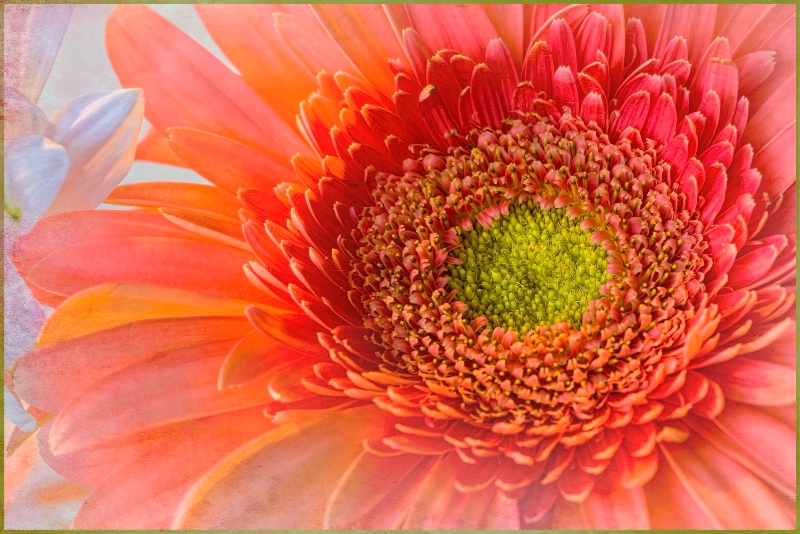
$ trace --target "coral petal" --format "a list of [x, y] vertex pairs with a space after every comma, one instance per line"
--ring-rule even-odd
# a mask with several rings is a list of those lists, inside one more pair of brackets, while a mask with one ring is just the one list
[[594, 529], [649, 529], [650, 525], [644, 490], [640, 486], [628, 489], [619, 488], [608, 491], [595, 490], [581, 505], [581, 509], [587, 522], [588, 527]]
[[216, 185], [234, 194], [240, 189], [255, 189], [270, 190], [281, 181], [297, 181], [291, 169], [284, 160], [226, 137], [207, 132], [189, 128], [168, 128], [168, 141], [172, 149], [185, 164]]
[[667, 463], [686, 490], [713, 521], [721, 528], [735, 528], [745, 523], [760, 529], [775, 529], [794, 528], [794, 501], [788, 499], [782, 500], [763, 482], [741, 465], [700, 438], [695, 438], [683, 445], [661, 448]]
[[[321, 411], [302, 420], [288, 423], [255, 439], [237, 450], [218, 464], [190, 490], [179, 507], [173, 528], [321, 528], [326, 503], [347, 468], [362, 452], [362, 440], [374, 436], [382, 426], [384, 415], [377, 407], [368, 405], [339, 411]], [[286, 491], [298, 483], [302, 484], [303, 500], [297, 500], [295, 491]], [[315, 480], [312, 486], [304, 485], [305, 480]], [[264, 487], [271, 489], [265, 494]]]
[[399, 528], [419, 489], [419, 483], [428, 475], [433, 462], [423, 456], [404, 454], [388, 458], [375, 456], [365, 451], [351, 464], [337, 485], [328, 502], [323, 522], [325, 528], [344, 529], [386, 529]]
[[[218, 461], [243, 444], [270, 430], [273, 425], [266, 419], [261, 408], [227, 413], [198, 420], [188, 424], [165, 437], [154, 441], [140, 450], [129, 451], [127, 466], [114, 468], [112, 474], [82, 505], [74, 521], [75, 529], [167, 529], [171, 526], [178, 504], [192, 484]], [[208, 436], [215, 433], [223, 434], [226, 439], [207, 440]], [[147, 471], [140, 468], [143, 464], [151, 466]], [[130, 506], [135, 499], [136, 506]], [[197, 446], [201, 441], [204, 446]]]
[[104, 202], [108, 204], [153, 208], [165, 207], [185, 209], [230, 217], [238, 217], [238, 211], [243, 205], [233, 196], [213, 186], [199, 184], [168, 182], [147, 182], [145, 183], [123, 184], [113, 190]]
[[[170, 23], [145, 6], [120, 6], [111, 15], [106, 26], [106, 44], [112, 64], [123, 85], [127, 87], [141, 87], [148, 95], [146, 117], [162, 133], [174, 126], [191, 127], [229, 137], [287, 158], [306, 149], [305, 143], [255, 92], [211, 54]], [[159, 75], [151, 75], [153, 66], [158, 67]]]
[[153, 284], [169, 288], [191, 290], [218, 296], [225, 296], [258, 302], [265, 302], [265, 295], [253, 287], [242, 272], [242, 266], [253, 257], [249, 254], [229, 247], [188, 240], [163, 237], [139, 238], [134, 237], [92, 241], [55, 251], [32, 267], [28, 275], [29, 283], [52, 294], [66, 296], [100, 283], [117, 282]]
[[706, 369], [706, 373], [719, 384], [727, 398], [747, 404], [759, 406], [774, 406], [793, 404], [796, 398], [795, 371], [788, 367], [766, 361], [747, 358], [741, 356], [728, 361]]

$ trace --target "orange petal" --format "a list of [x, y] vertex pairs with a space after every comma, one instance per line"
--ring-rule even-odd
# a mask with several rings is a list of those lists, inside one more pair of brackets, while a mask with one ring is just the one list
[[244, 251], [251, 252], [250, 248], [244, 240], [242, 229], [242, 222], [237, 218], [228, 217], [223, 215], [199, 213], [195, 210], [166, 207], [158, 210], [164, 217], [178, 226], [199, 235], [219, 243], [234, 247]]
[[211, 182], [235, 195], [241, 189], [253, 189], [271, 191], [274, 186], [284, 181], [297, 181], [288, 161], [229, 138], [196, 129], [174, 127], [168, 129], [168, 141], [173, 151], [192, 169]]
[[282, 12], [285, 8], [273, 5], [240, 5], [233, 7], [196, 4], [195, 8], [206, 28], [225, 55], [241, 74], [244, 81], [290, 125], [294, 124], [299, 102], [317, 88], [314, 72], [309, 71], [291, 51], [276, 30], [273, 15]]
[[229, 217], [238, 218], [238, 210], [243, 206], [237, 199], [216, 187], [201, 184], [168, 182], [147, 182], [145, 183], [124, 184], [115, 188], [104, 202], [108, 204], [153, 208], [166, 207], [187, 209], [225, 215]]
[[183, 162], [173, 151], [169, 145], [166, 138], [157, 130], [151, 127], [138, 143], [135, 156], [136, 160], [153, 162], [182, 167], [186, 167]]
[[173, 289], [158, 288], [150, 286], [119, 284], [105, 284], [95, 286], [75, 294], [59, 306], [48, 318], [37, 340], [37, 347], [46, 346], [136, 321], [185, 317], [214, 316], [218, 317], [233, 316], [243, 317], [247, 302]]
[[382, 8], [377, 5], [314, 5], [313, 8], [319, 19], [345, 54], [373, 85], [384, 95], [391, 95], [394, 91], [394, 77], [388, 65], [388, 58], [404, 58], [404, 52]]

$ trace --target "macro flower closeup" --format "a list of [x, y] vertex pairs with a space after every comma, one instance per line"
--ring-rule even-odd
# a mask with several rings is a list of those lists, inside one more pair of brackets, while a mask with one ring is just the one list
[[792, 5], [389, 5], [199, 5], [195, 11], [232, 68], [147, 6], [119, 5], [106, 21], [106, 52], [123, 87], [141, 89], [150, 130], [137, 146], [137, 159], [192, 169], [208, 183], [155, 181], [117, 186], [103, 202], [123, 208], [50, 212], [12, 247], [13, 262], [38, 301], [53, 308], [33, 348], [6, 371], [6, 385], [41, 414], [36, 438], [45, 461], [62, 475], [93, 489], [73, 520], [80, 529], [221, 529], [318, 528], [357, 529], [795, 529], [796, 520], [796, 149], [796, 7]]

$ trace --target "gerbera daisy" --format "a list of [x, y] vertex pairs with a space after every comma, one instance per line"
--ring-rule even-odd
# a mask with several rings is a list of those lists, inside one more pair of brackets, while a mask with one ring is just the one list
[[56, 306], [34, 350], [19, 360], [7, 379], [24, 399], [54, 417], [38, 431], [46, 459], [54, 469], [94, 489], [74, 521], [78, 528], [793, 528], [795, 524], [795, 6], [600, 6], [290, 5], [284, 6], [198, 6], [200, 17], [237, 74], [163, 19], [141, 5], [116, 8], [107, 25], [108, 54], [123, 86], [143, 88], [152, 129], [140, 146], [140, 158], [189, 167], [213, 184], [148, 183], [118, 187], [106, 201], [136, 209], [69, 213], [46, 218], [15, 247], [15, 263], [41, 302]]

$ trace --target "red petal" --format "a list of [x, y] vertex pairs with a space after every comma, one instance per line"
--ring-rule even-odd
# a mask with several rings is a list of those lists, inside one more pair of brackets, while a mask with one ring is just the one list
[[569, 67], [565, 66], [560, 66], [555, 71], [552, 82], [553, 86], [553, 94], [556, 104], [560, 107], [568, 107], [574, 114], [578, 109], [578, 93], [576, 80], [573, 73]]
[[522, 78], [531, 82], [537, 91], [543, 91], [548, 94], [552, 94], [552, 79], [554, 68], [552, 55], [545, 41], [541, 41], [534, 44], [527, 54], [523, 65]]
[[606, 121], [606, 109], [602, 98], [597, 92], [591, 92], [586, 95], [581, 104], [580, 113], [581, 118], [587, 123], [594, 120], [600, 128], [604, 128]]
[[578, 66], [574, 35], [568, 23], [563, 19], [555, 19], [550, 26], [547, 41], [550, 50], [552, 50], [554, 66], [558, 67], [567, 66], [575, 79], [577, 76]]
[[649, 114], [643, 128], [643, 133], [652, 139], [660, 143], [666, 143], [671, 139], [674, 134], [677, 123], [677, 113], [673, 99], [667, 94], [661, 94], [656, 101]]

